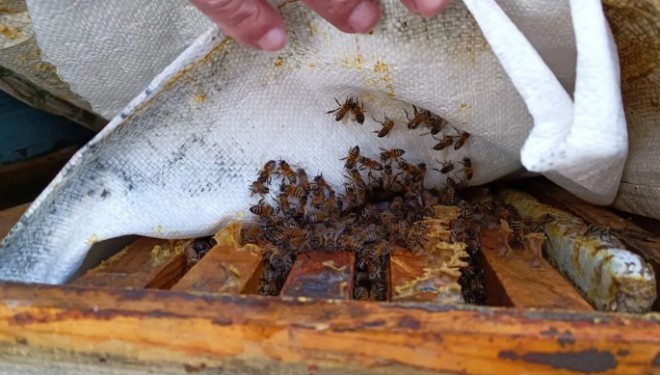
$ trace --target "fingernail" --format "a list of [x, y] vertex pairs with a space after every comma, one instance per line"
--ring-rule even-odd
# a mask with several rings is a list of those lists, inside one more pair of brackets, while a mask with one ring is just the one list
[[436, 14], [443, 7], [447, 0], [415, 0], [416, 7], [418, 12], [423, 15], [432, 16]]
[[377, 3], [370, 1], [363, 1], [355, 7], [348, 20], [349, 25], [358, 33], [368, 33], [375, 26], [380, 16], [380, 9]]
[[276, 28], [271, 29], [258, 40], [257, 45], [262, 49], [268, 51], [275, 51], [279, 50], [285, 46], [286, 42], [286, 35], [285, 31], [281, 28], [276, 27]]

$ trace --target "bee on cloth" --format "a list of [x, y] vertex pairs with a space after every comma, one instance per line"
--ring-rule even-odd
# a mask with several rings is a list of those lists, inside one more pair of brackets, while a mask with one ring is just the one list
[[276, 161], [274, 160], [269, 160], [263, 167], [259, 174], [257, 181], [263, 184], [270, 183], [271, 177], [275, 170], [276, 166]]
[[433, 115], [426, 121], [425, 126], [429, 129], [429, 133], [425, 133], [421, 135], [425, 135], [430, 134], [434, 136], [440, 133], [445, 126], [449, 123], [444, 119], [438, 116]]
[[291, 184], [296, 184], [297, 180], [296, 174], [290, 166], [285, 160], [281, 160], [280, 163], [279, 168], [282, 174], [288, 179]]
[[441, 169], [433, 168], [434, 170], [438, 171], [443, 174], [446, 174], [454, 170], [454, 165], [453, 161], [442, 161], [436, 160], [442, 167]]
[[381, 149], [382, 151], [380, 154], [381, 161], [384, 163], [387, 163], [397, 159], [405, 154], [405, 150], [401, 149], [395, 149], [397, 148], [393, 149], [385, 150], [387, 149]]
[[463, 131], [459, 131], [458, 139], [454, 144], [454, 150], [458, 150], [463, 147], [467, 140], [470, 138], [471, 134], [467, 132]]
[[255, 195], [259, 195], [263, 196], [269, 193], [269, 188], [263, 183], [259, 181], [254, 181], [250, 186], [250, 188], [251, 196]]
[[471, 159], [467, 157], [463, 157], [463, 161], [459, 162], [463, 165], [463, 171], [464, 175], [467, 180], [471, 180], [473, 178], [474, 170]]
[[348, 154], [347, 157], [340, 159], [341, 160], [346, 160], [346, 162], [344, 168], [347, 169], [353, 169], [360, 155], [360, 150], [359, 146], [356, 145], [350, 149]]
[[354, 116], [356, 121], [360, 124], [364, 124], [364, 108], [363, 103], [361, 103], [356, 99], [350, 97], [345, 100], [344, 104], [340, 103], [335, 97], [335, 101], [337, 104], [339, 106], [335, 109], [328, 111], [327, 114], [335, 113], [335, 121], [342, 121], [350, 111]]
[[264, 199], [260, 200], [258, 204], [253, 206], [249, 209], [252, 214], [262, 217], [269, 217], [274, 216], [276, 215], [278, 211], [270, 205], [265, 203], [264, 203]]
[[[439, 151], [444, 149], [452, 145], [454, 141], [454, 137], [446, 135], [443, 135], [443, 137], [436, 145], [431, 148], [434, 150]], [[434, 137], [433, 138], [438, 141], [438, 139]]]
[[416, 129], [420, 124], [425, 123], [431, 118], [431, 113], [427, 110], [422, 109], [421, 111], [417, 109], [417, 107], [413, 105], [413, 109], [414, 111], [413, 116], [411, 119], [407, 111], [404, 110], [406, 116], [409, 121], [407, 124], [408, 129]]
[[388, 118], [389, 117], [385, 117], [384, 121], [379, 121], [372, 117], [376, 122], [382, 125], [382, 126], [381, 130], [373, 131], [378, 134], [376, 135], [380, 138], [386, 137], [394, 127], [394, 122], [393, 120]]

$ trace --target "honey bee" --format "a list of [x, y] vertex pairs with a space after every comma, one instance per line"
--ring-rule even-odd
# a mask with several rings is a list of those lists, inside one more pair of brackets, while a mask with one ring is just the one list
[[280, 169], [283, 175], [288, 179], [291, 184], [296, 184], [297, 180], [296, 175], [290, 166], [285, 160], [281, 160], [280, 163]]
[[316, 176], [315, 175], [314, 181], [315, 185], [319, 188], [322, 189], [326, 188], [330, 188], [330, 186], [323, 177], [323, 176], [324, 175], [320, 174]]
[[393, 128], [394, 126], [394, 121], [390, 119], [387, 116], [382, 123], [374, 118], [374, 122], [375, 121], [382, 125], [382, 129], [378, 131], [374, 131], [374, 133], [377, 133], [378, 138], [382, 138], [388, 135]]
[[393, 170], [391, 166], [392, 165], [387, 164], [384, 166], [383, 177], [384, 177], [383, 184], [383, 188], [386, 190], [391, 190], [392, 185], [394, 181]]
[[363, 156], [360, 156], [358, 160], [361, 165], [362, 165], [363, 169], [367, 169], [369, 170], [369, 174], [370, 176], [372, 171], [382, 171], [383, 169], [383, 165], [377, 161]]
[[320, 209], [323, 204], [325, 200], [325, 197], [321, 188], [316, 185], [312, 188], [312, 207], [317, 208], [315, 209]]
[[361, 205], [365, 203], [366, 199], [366, 184], [363, 189], [359, 186], [357, 187], [356, 194], [356, 201], [358, 205]]
[[278, 199], [280, 210], [285, 213], [287, 213], [291, 211], [291, 207], [289, 202], [288, 195], [284, 192], [283, 192], [278, 195]]
[[300, 199], [301, 198], [307, 195], [307, 194], [301, 187], [294, 185], [286, 185], [282, 184], [280, 190], [282, 192], [286, 193], [288, 196]]
[[[450, 136], [446, 135], [444, 135], [440, 142], [431, 148], [434, 150], [440, 151], [452, 145], [453, 143], [454, 138]], [[434, 137], [435, 140], [439, 140], [437, 139]]]
[[350, 106], [351, 111], [354, 116], [356, 121], [360, 124], [362, 125], [363, 124], [365, 119], [364, 112], [364, 104], [359, 102], [357, 99], [354, 99], [351, 108]]
[[354, 188], [349, 186], [345, 187], [346, 192], [344, 196], [340, 196], [344, 202], [343, 205], [348, 209], [349, 209], [355, 206], [356, 202], [356, 193]]
[[405, 154], [405, 150], [401, 149], [391, 149], [387, 150], [385, 149], [381, 149], [382, 151], [380, 155], [381, 161], [384, 163], [390, 162], [393, 160], [397, 159]]
[[453, 161], [440, 161], [436, 160], [437, 162], [441, 164], [442, 168], [440, 169], [432, 168], [437, 171], [438, 171], [443, 174], [446, 174], [454, 170], [454, 165]]
[[426, 122], [426, 127], [429, 129], [429, 133], [423, 134], [422, 135], [430, 134], [434, 136], [435, 135], [439, 134], [442, 130], [448, 123], [447, 121], [442, 118], [438, 116], [432, 115]]
[[354, 236], [346, 236], [346, 235], [341, 238], [340, 245], [345, 251], [356, 251], [360, 249], [363, 245], [363, 241], [361, 239]]
[[474, 171], [471, 159], [467, 157], [464, 157], [462, 162], [459, 163], [463, 164], [463, 172], [467, 180], [472, 180]]
[[338, 107], [325, 113], [329, 114], [334, 113], [336, 114], [335, 119], [336, 121], [340, 121], [344, 119], [344, 118], [352, 108], [356, 106], [356, 104], [353, 100], [350, 96], [342, 105], [336, 98], [334, 99], [338, 106]]
[[[453, 205], [455, 201], [456, 192], [455, 188], [455, 184], [453, 183], [447, 183], [443, 192], [442, 191], [441, 199], [441, 203], [444, 205]], [[447, 178], [448, 182], [449, 182], [450, 178], [449, 177]]]
[[298, 185], [307, 193], [309, 193], [311, 189], [308, 176], [307, 175], [305, 170], [301, 168], [296, 171], [298, 181]]
[[427, 122], [431, 118], [431, 114], [429, 111], [425, 110], [418, 111], [417, 107], [413, 105], [414, 114], [412, 118], [409, 117], [408, 113], [404, 110], [409, 121], [407, 125], [408, 129], [415, 129], [421, 124]]
[[455, 142], [454, 147], [455, 150], [460, 150], [458, 149], [462, 148], [466, 141], [470, 138], [471, 134], [467, 132], [461, 131], [459, 131], [458, 140]]
[[507, 220], [507, 221], [513, 216], [513, 212], [508, 208], [510, 207], [503, 206], [499, 206], [495, 209], [494, 213], [498, 220]]
[[330, 189], [328, 193], [328, 196], [323, 205], [323, 209], [331, 213], [335, 211], [337, 202], [336, 195], [334, 190]]
[[351, 169], [350, 172], [350, 176], [349, 178], [354, 186], [359, 190], [366, 190], [367, 186], [365, 182], [362, 178], [359, 171], [356, 169]]
[[269, 193], [269, 188], [263, 183], [259, 181], [256, 181], [252, 183], [250, 187], [251, 195], [252, 196], [256, 194], [263, 196]]
[[301, 219], [305, 216], [306, 212], [307, 198], [307, 196], [303, 196], [305, 197], [300, 198], [298, 207], [296, 208], [295, 217], [296, 218], [300, 220]]
[[322, 222], [328, 219], [329, 215], [327, 212], [321, 211], [316, 211], [318, 212], [309, 213], [307, 216], [307, 221], [311, 223], [317, 223]]
[[249, 209], [252, 214], [262, 217], [266, 217], [275, 216], [277, 213], [276, 209], [274, 209], [271, 205], [264, 203], [263, 204], [263, 200], [264, 199], [260, 200], [258, 204], [253, 206]]
[[263, 184], [268, 183], [270, 182], [271, 176], [274, 171], [276, 167], [276, 161], [274, 160], [270, 160], [264, 165], [262, 169], [259, 173], [259, 176], [257, 181]]
[[248, 243], [255, 244], [259, 244], [262, 239], [262, 233], [260, 227], [257, 225], [246, 225], [241, 228], [240, 233], [243, 243], [248, 244]]
[[346, 160], [346, 162], [344, 166], [345, 169], [352, 169], [355, 167], [355, 163], [357, 162], [360, 152], [360, 148], [356, 145], [350, 149], [348, 154], [347, 157], [340, 159], [341, 160]]
[[390, 204], [390, 211], [392, 211], [395, 215], [403, 209], [403, 198], [399, 196], [398, 196], [394, 198]]

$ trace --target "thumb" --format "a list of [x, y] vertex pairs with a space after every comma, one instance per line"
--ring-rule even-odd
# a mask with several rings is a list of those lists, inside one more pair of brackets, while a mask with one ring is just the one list
[[245, 45], [269, 51], [275, 51], [284, 47], [286, 43], [286, 34], [283, 22], [277, 11], [265, 0], [191, 0], [194, 5], [204, 13], [228, 35]]

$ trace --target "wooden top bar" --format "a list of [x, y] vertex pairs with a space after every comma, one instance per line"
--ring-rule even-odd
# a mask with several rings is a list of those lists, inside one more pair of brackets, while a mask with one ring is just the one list
[[641, 374], [660, 372], [660, 323], [657, 316], [568, 312], [524, 311], [513, 309], [442, 306], [414, 303], [366, 303], [358, 301], [316, 301], [243, 296], [199, 295], [153, 290], [121, 290], [33, 285], [0, 284], [0, 325], [0, 371], [20, 371], [28, 366], [47, 372], [53, 364], [76, 366], [94, 363], [108, 375], [115, 369], [158, 368], [161, 373], [185, 373], [185, 369], [260, 374], [287, 373], [298, 374], [321, 373], [422, 374], [442, 372], [481, 374], [575, 373], [596, 372]]

